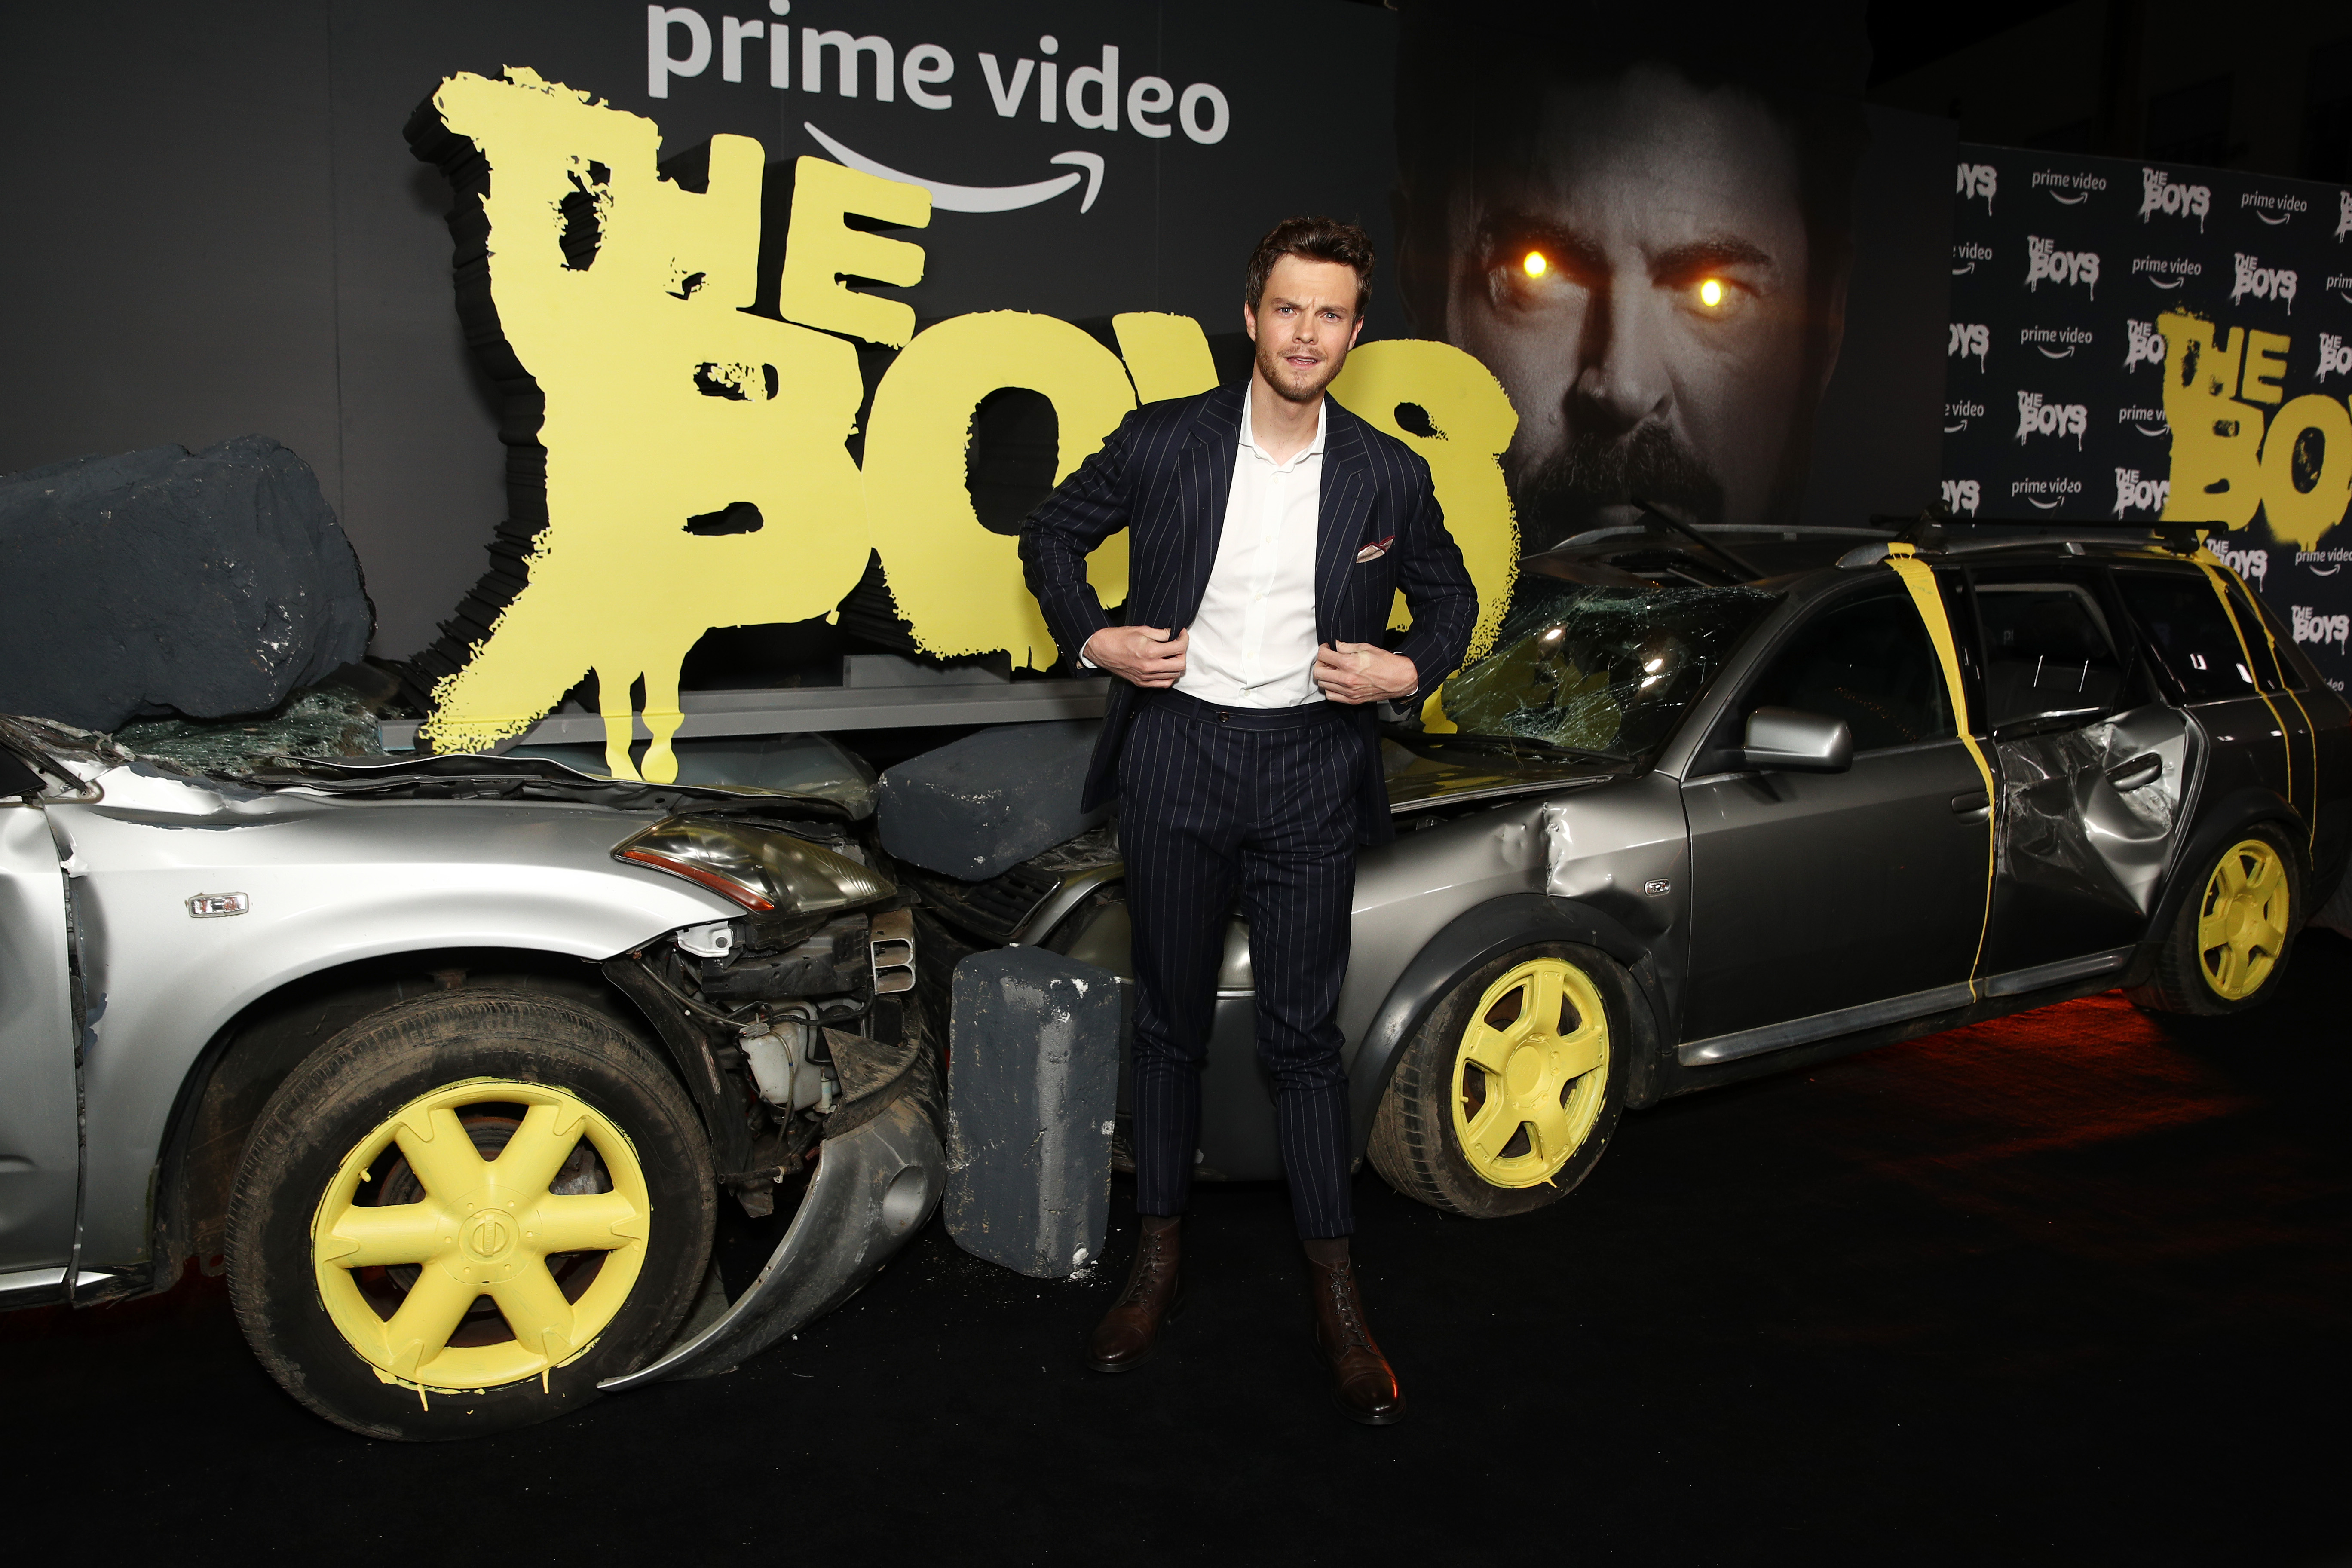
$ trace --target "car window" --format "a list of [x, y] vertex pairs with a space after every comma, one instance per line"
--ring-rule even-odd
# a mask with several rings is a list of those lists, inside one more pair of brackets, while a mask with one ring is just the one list
[[2246, 665], [2236, 632], [2204, 574], [2193, 570], [2118, 569], [2115, 577], [2131, 614], [2147, 634], [2166, 668], [2183, 689], [2190, 704], [2256, 695], [2256, 679]]
[[2273, 638], [2284, 645], [2292, 635], [2277, 627], [2274, 615], [2267, 620], [2252, 601], [2242, 582], [2232, 577], [2227, 581], [2228, 592], [2246, 643], [2253, 656], [2253, 671], [2262, 690], [2273, 693], [2288, 688], [2300, 691], [2307, 688], [2301, 673], [2291, 661], [2277, 656]]
[[1949, 737], [1957, 732], [1940, 665], [1919, 615], [1907, 595], [1887, 595], [1836, 605], [1818, 615], [1779, 651], [1748, 694], [1746, 710], [1776, 705], [1845, 721], [1857, 752]]
[[1444, 684], [1441, 700], [1445, 717], [1463, 733], [1512, 738], [1632, 760], [1661, 747], [1730, 654], [1780, 597], [1775, 594], [1746, 587], [1595, 584], [1535, 578], [1522, 580], [1523, 598], [1500, 629], [1492, 653], [1465, 666]]
[[2058, 716], [2110, 712], [2122, 688], [2125, 672], [2102, 607], [2085, 585], [2061, 582], [1979, 582], [1976, 584], [1979, 616], [1983, 631], [1987, 721], [1995, 729]]

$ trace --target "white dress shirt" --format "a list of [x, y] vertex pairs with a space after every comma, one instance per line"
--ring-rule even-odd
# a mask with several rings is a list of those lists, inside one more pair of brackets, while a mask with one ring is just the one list
[[1286, 462], [1277, 464], [1255, 443], [1252, 420], [1254, 384], [1245, 395], [1234, 470], [1219, 546], [1204, 596], [1192, 626], [1185, 670], [1174, 689], [1219, 706], [1258, 709], [1293, 707], [1326, 700], [1311, 676], [1318, 647], [1315, 572], [1328, 403], [1319, 403], [1313, 440]]

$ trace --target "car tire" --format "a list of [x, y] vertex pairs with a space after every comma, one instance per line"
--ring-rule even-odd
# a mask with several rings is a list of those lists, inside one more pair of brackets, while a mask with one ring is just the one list
[[2126, 993], [2144, 1010], [2202, 1016], [2231, 1015], [2260, 1006], [2276, 994], [2285, 972], [2293, 940], [2305, 913], [2300, 863], [2285, 834], [2267, 824], [2242, 829], [2221, 852], [2199, 869], [2161, 943], [2152, 979]]
[[1527, 1213], [1559, 1200], [1584, 1180], [1600, 1158], [1622, 1115], [1633, 1047], [1630, 976], [1608, 956], [1580, 944], [1549, 943], [1519, 949], [1479, 965], [1454, 984], [1408, 1041], [1377, 1112], [1368, 1153], [1374, 1166], [1398, 1193], [1443, 1210], [1486, 1219]]
[[309, 1057], [277, 1090], [255, 1125], [234, 1189], [226, 1236], [226, 1271], [237, 1321], [266, 1369], [291, 1395], [328, 1420], [372, 1437], [424, 1441], [484, 1435], [546, 1420], [594, 1398], [598, 1381], [637, 1368], [669, 1344], [704, 1279], [716, 1212], [708, 1142], [691, 1103], [662, 1061], [610, 1018], [576, 1003], [528, 990], [477, 987], [403, 1002], [362, 1018]]

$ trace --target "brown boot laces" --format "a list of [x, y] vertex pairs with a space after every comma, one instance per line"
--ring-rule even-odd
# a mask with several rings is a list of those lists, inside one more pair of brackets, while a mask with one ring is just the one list
[[1121, 1308], [1139, 1305], [1156, 1285], [1164, 1267], [1164, 1249], [1162, 1244], [1167, 1231], [1145, 1233], [1140, 1238], [1137, 1262], [1125, 1290], [1117, 1305]]
[[1374, 1348], [1361, 1320], [1354, 1290], [1351, 1266], [1346, 1263], [1324, 1266], [1334, 1310], [1349, 1347], [1372, 1352]]

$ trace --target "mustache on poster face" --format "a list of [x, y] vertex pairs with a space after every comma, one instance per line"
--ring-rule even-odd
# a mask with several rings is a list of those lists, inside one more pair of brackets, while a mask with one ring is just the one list
[[1542, 550], [1573, 534], [1599, 508], [1624, 504], [1636, 495], [1700, 524], [1721, 521], [1725, 503], [1723, 487], [1701, 458], [1664, 425], [1644, 424], [1625, 437], [1572, 436], [1565, 447], [1512, 476], [1512, 490], [1526, 551]]

